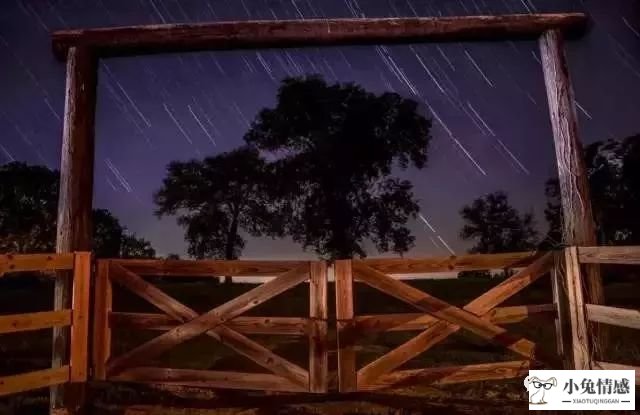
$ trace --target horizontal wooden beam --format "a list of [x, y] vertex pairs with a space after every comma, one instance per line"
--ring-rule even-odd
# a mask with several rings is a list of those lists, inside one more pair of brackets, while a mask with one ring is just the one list
[[[241, 333], [248, 334], [290, 335], [301, 336], [306, 336], [309, 332], [309, 319], [297, 317], [265, 317], [239, 316], [225, 323], [225, 326]], [[109, 323], [112, 328], [121, 328], [145, 330], [170, 330], [183, 323], [165, 314], [153, 313], [135, 313], [111, 312], [109, 315]]]
[[151, 383], [213, 388], [258, 390], [267, 391], [298, 392], [308, 392], [305, 388], [283, 377], [271, 374], [199, 370], [150, 367], [133, 367], [109, 378], [110, 381], [134, 382], [139, 383]]
[[636, 387], [640, 382], [640, 366], [635, 366], [623, 364], [607, 362], [597, 361], [593, 363], [596, 369], [609, 370], [635, 370]]
[[0, 255], [0, 278], [4, 273], [15, 272], [53, 271], [60, 270], [69, 270], [73, 268], [74, 258], [73, 252], [68, 254], [18, 254]]
[[107, 261], [117, 264], [138, 275], [151, 276], [186, 277], [206, 277], [233, 276], [272, 277], [308, 264], [308, 261], [263, 261], [241, 260], [167, 260], [145, 259], [116, 259]]
[[631, 328], [640, 330], [640, 310], [628, 309], [607, 306], [590, 304], [586, 304], [587, 317], [591, 321], [618, 326]]
[[71, 310], [66, 310], [10, 315], [4, 315], [0, 316], [0, 334], [37, 330], [55, 327], [62, 327], [71, 325]]
[[596, 246], [594, 247], [578, 247], [578, 257], [580, 263], [620, 264], [625, 264], [636, 265], [640, 264], [640, 246]]
[[398, 387], [411, 384], [437, 384], [435, 385], [491, 380], [499, 380], [523, 377], [527, 375], [531, 366], [530, 361], [524, 360], [510, 361], [459, 366], [435, 367], [422, 369], [406, 370], [397, 371], [385, 374], [377, 378], [373, 382], [366, 384], [358, 384], [359, 390], [367, 391]]
[[509, 269], [526, 267], [543, 255], [543, 253], [533, 252], [519, 252], [517, 253], [491, 254], [477, 254], [457, 256], [437, 257], [420, 259], [402, 258], [377, 258], [360, 260], [358, 261], [376, 270], [386, 274], [403, 274], [426, 273], [449, 272], [474, 271], [498, 269], [511, 268]]
[[572, 32], [579, 32], [586, 26], [587, 18], [583, 13], [567, 13], [563, 14], [525, 14], [477, 16], [401, 18], [374, 18], [249, 21], [133, 26], [57, 31], [52, 34], [53, 51], [59, 59], [64, 60], [70, 47], [90, 47], [102, 56], [116, 56], [189, 51], [296, 47], [326, 45], [423, 42], [428, 41], [462, 41], [534, 39], [547, 30], [555, 29]]
[[[357, 334], [370, 334], [387, 331], [415, 331], [424, 330], [433, 325], [434, 321], [433, 317], [428, 314], [416, 313], [400, 314], [361, 315], [354, 318], [354, 329]], [[498, 307], [492, 310], [483, 317], [495, 324], [512, 324], [521, 322], [529, 318], [539, 317], [552, 319], [555, 315], [555, 306], [552, 304], [538, 304], [536, 305], [529, 305], [502, 307]]]
[[0, 377], [0, 396], [19, 393], [32, 390], [51, 386], [65, 383], [69, 381], [70, 368], [68, 365], [63, 367], [42, 370], [10, 376]]

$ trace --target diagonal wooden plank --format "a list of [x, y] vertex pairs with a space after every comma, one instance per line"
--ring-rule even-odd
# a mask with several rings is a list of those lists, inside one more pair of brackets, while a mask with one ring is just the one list
[[[358, 371], [358, 385], [364, 385], [369, 383], [384, 374], [392, 371], [406, 362], [427, 350], [450, 335], [458, 331], [460, 326], [436, 319], [432, 316], [426, 315], [421, 318], [421, 323], [428, 325], [419, 335], [387, 353], [364, 367]], [[499, 304], [529, 285], [547, 272], [553, 263], [553, 257], [552, 253], [547, 253], [526, 268], [520, 271], [490, 290], [470, 302], [464, 309], [475, 314], [481, 314], [484, 319], [492, 320], [492, 310]]]
[[506, 330], [470, 312], [452, 305], [398, 280], [392, 278], [363, 264], [354, 261], [354, 267], [358, 280], [414, 306], [438, 318], [453, 324], [461, 326], [481, 337], [500, 344], [513, 351], [528, 358], [534, 358], [535, 346], [531, 341], [508, 334]]
[[[208, 330], [206, 334], [227, 345], [246, 357], [277, 374], [285, 377], [297, 383], [308, 386], [308, 372], [302, 368], [284, 359], [248, 338], [224, 326], [219, 326], [212, 330]], [[109, 277], [151, 303], [172, 317], [182, 322], [189, 322], [198, 317], [198, 313], [174, 299], [140, 277], [117, 264], [112, 264], [112, 272]], [[113, 372], [117, 370], [117, 365], [114, 370], [113, 361], [109, 367], [109, 371]]]

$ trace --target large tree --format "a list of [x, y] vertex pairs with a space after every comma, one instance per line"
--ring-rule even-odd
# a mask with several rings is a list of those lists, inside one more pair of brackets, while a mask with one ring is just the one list
[[[640, 135], [634, 135], [621, 140], [609, 140], [590, 144], [585, 150], [585, 158], [598, 239], [600, 244], [640, 244], [640, 218], [637, 214], [640, 209]], [[561, 236], [562, 212], [559, 195], [558, 179], [550, 179], [546, 184], [547, 205], [546, 216], [549, 228], [545, 242], [545, 246], [561, 246]]]
[[[51, 252], [55, 250], [56, 227], [59, 180], [59, 173], [44, 166], [30, 165], [20, 162], [13, 162], [0, 166], [0, 253], [24, 253]], [[155, 257], [155, 252], [149, 243], [128, 232], [108, 210], [96, 209], [93, 213], [93, 252], [98, 257]]]
[[406, 252], [412, 245], [415, 239], [405, 224], [418, 213], [418, 204], [412, 192], [412, 183], [392, 176], [393, 171], [411, 166], [422, 168], [426, 165], [431, 122], [418, 112], [418, 103], [394, 93], [373, 94], [354, 84], [328, 84], [318, 76], [285, 79], [278, 90], [276, 107], [262, 109], [245, 136], [246, 143], [257, 147], [271, 158], [276, 178], [275, 187], [287, 217], [285, 232], [306, 249], [312, 249], [321, 256], [332, 259], [366, 255], [365, 243], [370, 243], [379, 251]]
[[154, 196], [158, 216], [177, 215], [178, 224], [185, 228], [185, 238], [188, 243], [188, 254], [197, 258], [215, 258], [231, 260], [238, 258], [245, 245], [244, 233], [254, 236], [270, 235], [277, 236], [282, 234], [281, 211], [275, 198], [271, 197], [270, 190], [273, 186], [267, 163], [261, 157], [257, 150], [245, 146], [230, 152], [199, 160], [183, 162], [173, 162], [169, 164], [167, 175], [160, 190]]
[[469, 253], [500, 253], [522, 251], [533, 249], [537, 246], [537, 232], [535, 228], [534, 219], [531, 213], [521, 214], [510, 204], [506, 193], [498, 191], [476, 199], [469, 205], [463, 207], [460, 213], [465, 222], [460, 235], [462, 239], [474, 241], [475, 245], [470, 249]]

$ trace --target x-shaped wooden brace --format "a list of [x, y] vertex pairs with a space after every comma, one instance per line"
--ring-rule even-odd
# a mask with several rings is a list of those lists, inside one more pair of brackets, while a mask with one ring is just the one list
[[281, 357], [236, 331], [226, 327], [224, 323], [306, 280], [308, 276], [309, 268], [305, 266], [294, 268], [255, 288], [201, 315], [163, 292], [137, 275], [118, 264], [112, 263], [110, 277], [121, 285], [148, 301], [173, 318], [184, 323], [110, 361], [107, 369], [109, 374], [115, 374], [129, 367], [136, 366], [163, 353], [172, 348], [201, 334], [205, 333], [276, 374], [286, 378], [304, 389], [308, 389], [309, 381], [308, 371]]
[[553, 253], [547, 253], [497, 286], [478, 297], [461, 309], [365, 265], [363, 261], [353, 261], [354, 278], [412, 305], [432, 316], [427, 328], [415, 337], [401, 345], [359, 370], [357, 376], [358, 387], [373, 383], [377, 377], [392, 371], [414, 357], [428, 349], [463, 327], [485, 339], [495, 342], [529, 359], [540, 358], [540, 352], [536, 352], [534, 343], [526, 339], [509, 335], [505, 329], [489, 322], [489, 314], [498, 305], [532, 283], [548, 271], [553, 262]]

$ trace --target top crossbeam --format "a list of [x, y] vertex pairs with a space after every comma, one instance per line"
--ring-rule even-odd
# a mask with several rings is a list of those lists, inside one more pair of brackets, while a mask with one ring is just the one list
[[561, 13], [557, 14], [518, 14], [486, 16], [395, 18], [322, 19], [298, 20], [248, 21], [130, 26], [56, 31], [52, 35], [53, 48], [57, 58], [65, 61], [69, 47], [88, 47], [101, 56], [123, 56], [203, 50], [217, 50], [296, 47], [330, 45], [391, 43], [466, 41], [535, 39], [547, 30], [559, 30], [571, 33], [580, 33], [586, 27], [587, 17], [581, 13]]

